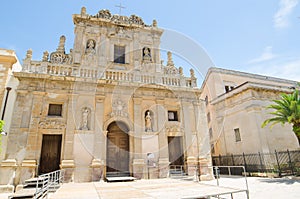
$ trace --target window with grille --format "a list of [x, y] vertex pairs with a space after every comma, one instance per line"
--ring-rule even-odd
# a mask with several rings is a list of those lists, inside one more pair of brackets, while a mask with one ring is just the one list
[[235, 140], [236, 142], [240, 142], [241, 141], [240, 130], [241, 129], [237, 128], [235, 129], [234, 130], [235, 136]]
[[177, 111], [168, 111], [168, 121], [178, 121], [178, 116]]
[[49, 104], [48, 115], [49, 116], [62, 116], [62, 104]]
[[122, 46], [114, 45], [114, 62], [116, 63], [125, 64], [125, 46]]

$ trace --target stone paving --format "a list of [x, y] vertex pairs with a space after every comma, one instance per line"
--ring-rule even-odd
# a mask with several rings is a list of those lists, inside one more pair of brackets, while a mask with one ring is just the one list
[[[49, 195], [49, 199], [101, 199], [159, 199], [161, 198], [166, 199], [189, 198], [207, 194], [219, 192], [233, 191], [239, 189], [245, 189], [246, 187], [244, 178], [235, 178], [231, 177], [229, 178], [221, 178], [219, 182], [221, 187], [216, 187], [216, 180], [204, 182], [195, 182], [190, 180], [170, 179], [139, 180], [132, 182], [126, 182], [108, 183], [104, 182], [82, 183], [69, 183], [63, 184], [61, 188], [55, 193]], [[252, 178], [247, 178], [249, 189], [251, 199], [261, 199], [270, 198], [275, 199], [279, 198], [292, 199], [296, 199], [300, 198], [300, 179], [278, 178], [271, 179], [267, 178], [250, 177]], [[245, 192], [235, 193], [233, 199], [242, 199], [247, 198]], [[7, 199], [7, 195], [0, 194], [0, 199]], [[230, 198], [229, 194], [222, 196], [222, 198]]]

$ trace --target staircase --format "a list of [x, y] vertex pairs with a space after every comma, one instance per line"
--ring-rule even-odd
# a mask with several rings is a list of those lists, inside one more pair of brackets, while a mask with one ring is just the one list
[[60, 170], [45, 174], [35, 178], [27, 179], [24, 184], [23, 189], [16, 192], [12, 195], [7, 198], [9, 199], [39, 199], [46, 198], [48, 194], [48, 192], [54, 192], [59, 188], [61, 183], [62, 183], [63, 175], [64, 174], [63, 170]]

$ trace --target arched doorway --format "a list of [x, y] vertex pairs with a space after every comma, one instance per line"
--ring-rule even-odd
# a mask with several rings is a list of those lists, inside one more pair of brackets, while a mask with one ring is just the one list
[[122, 122], [113, 122], [108, 126], [107, 131], [108, 131], [107, 136], [107, 155], [106, 176], [128, 176], [130, 175], [129, 168], [129, 136], [128, 134], [129, 130], [127, 126]]

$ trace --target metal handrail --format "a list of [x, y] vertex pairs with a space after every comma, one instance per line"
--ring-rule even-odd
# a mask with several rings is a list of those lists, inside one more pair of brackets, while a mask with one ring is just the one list
[[246, 170], [244, 166], [212, 166], [211, 169], [212, 167], [215, 172], [217, 182], [217, 186], [220, 186], [219, 179], [220, 177], [219, 168], [226, 168], [228, 169], [228, 173], [230, 177], [231, 175], [230, 167], [231, 168], [242, 168], [243, 170], [245, 180], [245, 184], [246, 188], [245, 190], [247, 197], [247, 199], [249, 199], [249, 189], [248, 185], [247, 176]]
[[64, 170], [59, 170], [55, 171], [38, 176], [36, 184], [36, 191], [33, 198], [35, 199], [40, 198], [41, 195], [43, 199], [45, 195], [48, 199], [48, 195], [49, 189], [53, 188], [53, 187], [58, 185], [59, 187], [62, 182], [63, 182], [64, 174]]

